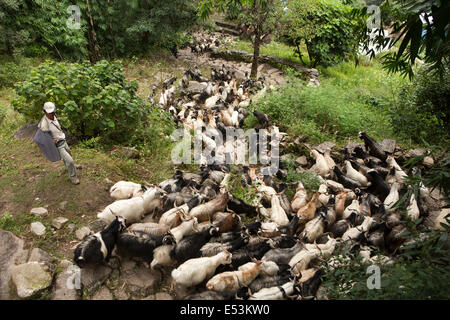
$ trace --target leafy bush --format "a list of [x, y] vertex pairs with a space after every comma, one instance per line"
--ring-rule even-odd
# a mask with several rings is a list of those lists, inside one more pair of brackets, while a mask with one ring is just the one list
[[367, 269], [372, 263], [363, 264], [358, 252], [354, 253], [355, 257], [348, 260], [348, 251], [343, 248], [339, 248], [333, 253], [340, 266], [334, 268], [329, 264], [329, 260], [324, 261], [321, 265], [325, 273], [322, 278], [327, 297], [331, 299], [368, 299], [372, 300], [383, 299], [450, 299], [449, 283], [450, 271], [449, 263], [450, 259], [448, 252], [444, 247], [448, 234], [443, 232], [429, 231], [423, 234], [427, 235], [420, 240], [419, 233], [415, 232], [406, 236], [407, 240], [415, 241], [395, 257], [395, 264], [391, 266], [375, 263], [380, 267], [381, 277], [381, 284], [380, 289], [368, 289], [367, 281], [371, 274]]
[[[393, 103], [399, 81], [396, 77], [390, 76], [373, 66], [359, 66], [355, 68], [354, 64], [349, 62], [325, 69], [321, 72], [327, 77], [322, 79], [320, 87], [306, 87], [298, 80], [292, 79], [285, 85], [279, 89], [268, 94], [252, 107], [267, 114], [272, 122], [279, 124], [281, 129], [292, 135], [307, 135], [312, 142], [322, 142], [327, 139], [340, 141], [357, 137], [359, 131], [366, 130], [376, 138], [386, 138], [392, 135], [392, 129], [388, 122], [390, 118], [387, 112], [388, 106]], [[254, 123], [254, 119], [245, 120], [247, 125]]]
[[394, 129], [398, 134], [406, 138], [410, 138], [417, 143], [421, 143], [423, 139], [429, 143], [440, 144], [445, 144], [450, 137], [448, 128], [450, 124], [450, 113], [449, 109], [450, 101], [450, 73], [447, 72], [442, 79], [429, 72], [424, 67], [417, 75], [413, 82], [403, 85], [399, 94], [398, 103], [394, 105], [391, 111], [391, 122]]
[[61, 125], [79, 138], [83, 139], [100, 136], [119, 142], [126, 141], [146, 112], [144, 103], [136, 94], [138, 87], [137, 83], [125, 81], [121, 64], [117, 62], [108, 62], [104, 60], [94, 65], [87, 62], [81, 64], [59, 63], [47, 61], [31, 71], [29, 80], [20, 82], [15, 86], [18, 96], [12, 103], [15, 109], [24, 115], [29, 120], [38, 121], [43, 115], [43, 104], [47, 101], [53, 101], [57, 107], [57, 115]]
[[296, 0], [289, 3], [286, 19], [288, 21], [285, 28], [283, 29], [282, 36], [288, 44], [296, 46], [296, 50], [301, 59], [300, 45], [304, 42], [306, 46], [312, 67], [319, 65], [328, 66], [336, 64], [344, 60], [347, 56], [356, 54], [358, 47], [358, 34], [365, 26], [365, 21], [358, 17], [352, 17], [351, 13], [352, 7], [344, 5], [340, 1], [334, 0]]
[[16, 82], [25, 80], [28, 75], [29, 70], [33, 65], [37, 65], [39, 60], [30, 58], [26, 58], [22, 56], [0, 56], [0, 88], [7, 87], [13, 87]]

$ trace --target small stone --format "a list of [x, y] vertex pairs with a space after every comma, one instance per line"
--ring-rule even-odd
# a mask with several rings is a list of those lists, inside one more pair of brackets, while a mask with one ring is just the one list
[[155, 300], [173, 300], [173, 297], [169, 294], [164, 292], [160, 292], [155, 294]]
[[319, 145], [314, 148], [323, 153], [326, 151], [331, 151], [331, 149], [337, 144], [327, 141]]
[[52, 221], [52, 227], [53, 227], [58, 230], [62, 228], [64, 224], [68, 221], [68, 219], [64, 217], [58, 217]]
[[426, 152], [426, 150], [421, 148], [417, 149], [415, 149], [409, 150], [406, 154], [406, 156], [412, 158], [412, 157], [416, 157], [423, 156]]
[[150, 295], [146, 297], [140, 300], [155, 300], [155, 295]]
[[41, 236], [45, 234], [46, 230], [45, 226], [40, 222], [35, 222], [31, 223], [31, 232], [36, 235], [39, 236]]
[[91, 300], [113, 300], [113, 296], [110, 291], [109, 289], [104, 287], [105, 288], [102, 288], [94, 294], [94, 295]]
[[107, 227], [107, 223], [105, 221], [98, 219], [100, 220], [96, 220], [88, 224], [88, 228], [94, 233], [99, 232], [106, 228]]
[[43, 264], [35, 262], [30, 262], [28, 263], [19, 265], [12, 268], [12, 280], [16, 287], [17, 291], [17, 295], [21, 298], [28, 298], [47, 288], [51, 285], [52, 281], [52, 276], [49, 272], [47, 267]]
[[301, 156], [296, 159], [295, 158], [295, 162], [297, 165], [304, 166], [308, 165], [308, 162], [306, 156]]
[[70, 266], [74, 264], [70, 261], [65, 259], [61, 261], [60, 262], [58, 265], [59, 268], [66, 269]]
[[380, 143], [381, 145], [381, 146], [385, 152], [392, 154], [395, 152], [396, 146], [396, 141], [391, 139], [385, 139]]
[[67, 266], [64, 271], [57, 276], [53, 290], [53, 300], [80, 300], [81, 278], [81, 269], [77, 266], [73, 265], [70, 261], [66, 260], [62, 260], [65, 262], [61, 262], [59, 266]]
[[430, 168], [434, 166], [434, 159], [430, 156], [426, 156], [425, 158], [424, 156], [423, 163], [426, 167]]
[[67, 207], [68, 201], [64, 201], [59, 204], [59, 209], [63, 210], [64, 211], [65, 211]]
[[150, 271], [148, 268], [141, 268], [129, 270], [122, 275], [122, 280], [127, 283], [128, 287], [132, 293], [142, 296], [147, 296], [153, 293], [156, 285], [160, 279], [160, 274], [154, 271]]
[[85, 267], [81, 269], [81, 282], [84, 288], [91, 292], [100, 286], [108, 279], [112, 272], [111, 268], [104, 266], [100, 265], [98, 266]]
[[54, 272], [55, 268], [54, 263], [56, 259], [52, 257], [45, 251], [39, 248], [34, 248], [31, 253], [30, 257], [27, 262], [36, 262], [41, 263], [46, 265], [52, 273]]
[[130, 298], [129, 294], [124, 290], [122, 289], [119, 290], [114, 293], [115, 298], [118, 300], [129, 300]]
[[87, 236], [91, 234], [91, 230], [87, 227], [83, 227], [79, 229], [75, 232], [75, 235], [77, 239], [82, 240]]
[[48, 214], [48, 210], [46, 208], [40, 207], [39, 208], [35, 208], [31, 209], [30, 213], [37, 216], [42, 217], [47, 216]]
[[67, 227], [70, 233], [74, 232], [76, 229], [77, 228], [75, 224], [69, 224]]

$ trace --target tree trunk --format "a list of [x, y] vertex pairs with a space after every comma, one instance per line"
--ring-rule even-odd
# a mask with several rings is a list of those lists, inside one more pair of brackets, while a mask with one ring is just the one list
[[261, 42], [259, 33], [256, 29], [255, 31], [255, 35], [253, 45], [253, 59], [251, 69], [250, 79], [256, 80], [257, 79], [258, 67], [258, 62], [260, 51], [260, 46]]
[[308, 52], [308, 54], [310, 62], [310, 67], [314, 68], [316, 65], [316, 61], [313, 60], [313, 57], [310, 50], [310, 47], [307, 41], [305, 41], [307, 50]]
[[91, 53], [91, 62], [94, 63], [100, 60], [99, 46], [98, 44], [92, 16], [91, 11], [89, 0], [86, 0], [88, 11], [90, 26], [92, 37], [92, 49], [93, 49]]

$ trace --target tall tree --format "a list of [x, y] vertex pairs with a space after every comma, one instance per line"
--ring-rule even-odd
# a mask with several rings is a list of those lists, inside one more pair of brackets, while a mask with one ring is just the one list
[[253, 80], [257, 78], [258, 67], [258, 63], [260, 52], [260, 47], [266, 37], [276, 29], [282, 16], [282, 1], [278, 0], [203, 0], [199, 10], [199, 14], [204, 21], [211, 15], [213, 8], [217, 8], [219, 12], [231, 11], [234, 13], [240, 12], [237, 16], [239, 21], [247, 25], [249, 25], [252, 30], [253, 57], [250, 76]]

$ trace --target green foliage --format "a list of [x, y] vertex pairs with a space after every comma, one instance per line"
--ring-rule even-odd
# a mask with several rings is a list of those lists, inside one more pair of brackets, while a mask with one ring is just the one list
[[257, 198], [257, 191], [253, 188], [248, 186], [244, 186], [241, 175], [242, 171], [235, 167], [232, 167], [230, 180], [228, 181], [227, 188], [232, 195], [242, 200], [249, 205], [253, 205], [254, 200]]
[[354, 258], [345, 259], [348, 255], [348, 251], [343, 248], [337, 249], [334, 253], [334, 257], [339, 257], [335, 260], [340, 262], [339, 267], [333, 269], [330, 265], [328, 260], [323, 262], [321, 266], [326, 271], [322, 279], [328, 298], [333, 299], [368, 299], [372, 300], [383, 299], [449, 299], [450, 295], [450, 269], [449, 265], [450, 259], [448, 252], [443, 246], [448, 234], [441, 232], [430, 231], [423, 233], [421, 237], [418, 232], [413, 232], [406, 236], [406, 241], [411, 241], [409, 246], [405, 246], [404, 250], [396, 255], [394, 265], [382, 265], [381, 260], [374, 264], [380, 267], [381, 275], [381, 289], [368, 289], [367, 280], [373, 273], [367, 273], [367, 269], [371, 264], [363, 264], [357, 251]]
[[286, 19], [287, 23], [282, 32], [283, 37], [287, 43], [296, 47], [296, 51], [300, 58], [303, 59], [299, 48], [302, 43], [305, 43], [312, 66], [314, 67], [318, 65], [326, 66], [335, 65], [351, 55], [355, 55], [358, 49], [358, 40], [356, 36], [364, 26], [364, 20], [358, 17], [352, 17], [350, 14], [352, 8], [343, 4], [339, 1], [335, 0], [294, 0], [289, 3]]
[[59, 63], [47, 61], [31, 71], [30, 80], [17, 83], [16, 90], [18, 97], [11, 102], [16, 110], [24, 115], [27, 119], [37, 121], [43, 116], [42, 106], [47, 101], [53, 101], [57, 107], [57, 115], [61, 125], [81, 139], [101, 136], [119, 142], [127, 141], [128, 137], [135, 129], [137, 123], [145, 114], [144, 103], [136, 94], [138, 83], [125, 81], [121, 64], [117, 62], [108, 62], [104, 60], [94, 65], [87, 62], [81, 64]]
[[[135, 54], [146, 53], [151, 46], [157, 45], [164, 47], [171, 45], [179, 38], [182, 31], [196, 23], [196, 11], [195, 2], [179, 0], [156, 1], [152, 0], [117, 1], [103, 0], [54, 1], [38, 0], [20, 1], [14, 0], [0, 0], [0, 51], [4, 51], [9, 54], [26, 54], [30, 56], [44, 56], [49, 53], [60, 59], [67, 59], [80, 61], [89, 57], [93, 61], [98, 60], [97, 50], [100, 57], [111, 58], [121, 56], [131, 56]], [[76, 22], [75, 11], [67, 11], [70, 5], [76, 5], [80, 10], [79, 15], [80, 29], [69, 28], [70, 22]]]
[[398, 103], [392, 106], [390, 111], [392, 126], [397, 133], [405, 138], [409, 138], [417, 143], [421, 143], [422, 139], [430, 143], [444, 145], [449, 139], [450, 112], [448, 107], [450, 104], [450, 75], [447, 71], [442, 80], [435, 76], [425, 68], [418, 72], [416, 77], [413, 82], [404, 84], [399, 94]]
[[359, 131], [366, 130], [377, 138], [385, 138], [393, 135], [391, 126], [389, 124], [389, 116], [386, 111], [389, 105], [393, 103], [397, 93], [396, 89], [401, 81], [398, 77], [387, 76], [386, 72], [381, 71], [375, 66], [355, 66], [349, 62], [321, 71], [327, 77], [321, 80], [321, 87], [305, 87], [299, 80], [293, 79], [288, 83], [277, 90], [267, 94], [256, 105], [252, 105], [251, 108], [268, 114], [270, 120], [280, 125], [280, 129], [292, 135], [307, 135], [312, 142], [322, 142], [328, 140], [343, 141], [357, 137]]
[[70, 29], [66, 23], [70, 15], [65, 10], [74, 3], [68, 0], [56, 1], [33, 0], [27, 1], [5, 0], [0, 0], [0, 16], [4, 16], [0, 20], [0, 38], [4, 39], [0, 44], [0, 50], [3, 49], [9, 54], [18, 54], [25, 53], [31, 56], [41, 56], [50, 51], [55, 57], [61, 58], [66, 58], [81, 59], [87, 56], [85, 32], [85, 24], [82, 23], [80, 29]]
[[[379, 47], [387, 46], [390, 48], [399, 43], [398, 51], [394, 52], [390, 52], [384, 55], [384, 67], [391, 72], [399, 72], [404, 75], [408, 75], [411, 79], [414, 75], [413, 67], [416, 59], [421, 58], [442, 76], [446, 73], [446, 66], [449, 62], [449, 54], [450, 44], [448, 38], [450, 6], [450, 1], [422, 0], [418, 1], [414, 0], [383, 0], [380, 5], [381, 11], [381, 27], [394, 20], [392, 34], [396, 35], [392, 39], [383, 33], [383, 28], [378, 28], [374, 31], [377, 35], [374, 40], [375, 45]], [[371, 44], [371, 40], [368, 36], [368, 31], [366, 28], [361, 34], [364, 41], [363, 45], [366, 50], [370, 52], [371, 57], [375, 57], [375, 50], [368, 50]], [[354, 16], [367, 17], [367, 7], [353, 10]]]
[[144, 119], [138, 123], [135, 131], [130, 138], [129, 143], [135, 146], [142, 151], [144, 155], [149, 155], [165, 160], [164, 157], [170, 155], [172, 144], [169, 137], [175, 128], [175, 125], [168, 112], [162, 112], [158, 107], [152, 107], [149, 111], [145, 119]]
[[16, 82], [25, 80], [28, 75], [30, 68], [39, 60], [37, 59], [28, 58], [21, 56], [12, 56], [2, 55], [0, 58], [0, 89], [4, 87], [12, 87]]

